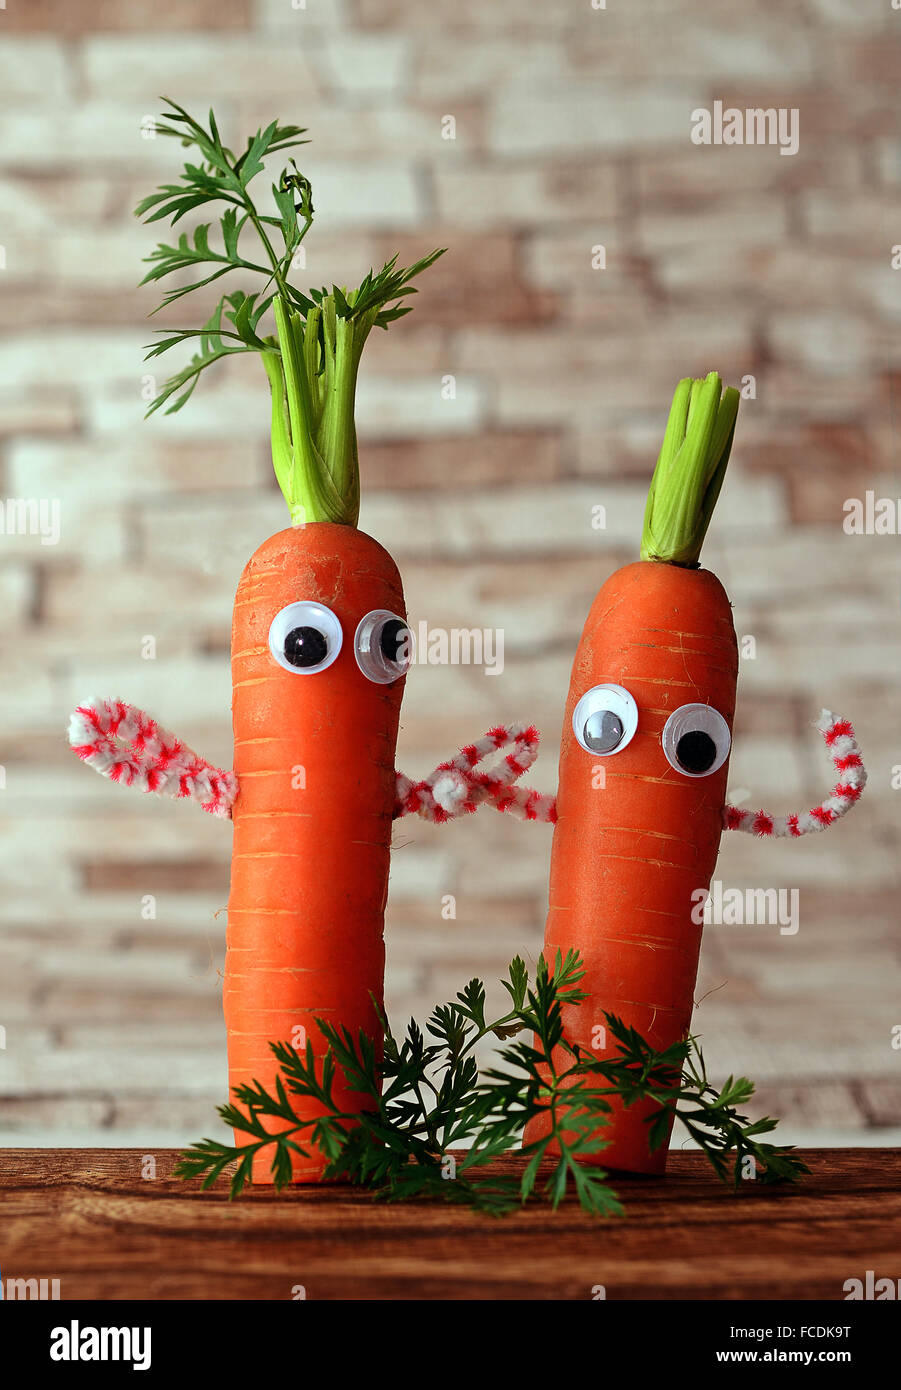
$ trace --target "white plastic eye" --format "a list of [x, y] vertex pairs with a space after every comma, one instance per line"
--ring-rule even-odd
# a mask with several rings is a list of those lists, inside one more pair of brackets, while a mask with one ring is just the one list
[[396, 680], [406, 672], [411, 662], [411, 634], [406, 622], [388, 610], [373, 610], [360, 621], [355, 634], [354, 652], [359, 668], [368, 679], [376, 683], [387, 684]]
[[589, 689], [579, 700], [573, 713], [572, 722], [573, 730], [580, 745], [589, 753], [609, 755], [621, 752], [630, 742], [636, 731], [638, 723], [638, 708], [632, 695], [622, 687], [614, 684], [600, 684]]
[[697, 778], [709, 776], [723, 765], [730, 752], [731, 738], [729, 727], [721, 714], [707, 704], [688, 704], [679, 708], [669, 716], [662, 733], [663, 750], [671, 766], [682, 775]]
[[270, 651], [278, 664], [288, 671], [297, 674], [315, 674], [325, 669], [333, 663], [341, 650], [343, 635], [340, 621], [330, 609], [319, 603], [310, 601], [300, 601], [288, 605], [277, 613], [270, 626], [268, 637]]

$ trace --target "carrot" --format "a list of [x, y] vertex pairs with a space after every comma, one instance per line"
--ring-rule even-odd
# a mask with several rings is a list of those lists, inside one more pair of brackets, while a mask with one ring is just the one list
[[[649, 496], [640, 561], [622, 568], [606, 581], [591, 607], [574, 662], [564, 721], [545, 943], [546, 956], [575, 947], [584, 959], [586, 1003], [563, 1008], [565, 1035], [591, 1055], [610, 1058], [617, 1053], [605, 1026], [605, 1013], [616, 1014], [660, 1051], [686, 1036], [691, 1019], [702, 929], [691, 920], [695, 889], [708, 889], [720, 843], [737, 679], [737, 649], [728, 596], [714, 575], [698, 568], [700, 550], [729, 458], [739, 395], [712, 373], [703, 381], [680, 381]], [[652, 1107], [647, 1101], [625, 1109], [618, 1103], [599, 1137], [610, 1142], [595, 1158], [606, 1167], [656, 1174], [665, 1167], [666, 1146], [650, 1153], [645, 1120]], [[526, 1129], [526, 1143], [548, 1134], [549, 1121], [536, 1120]]]
[[[241, 576], [235, 600], [232, 639], [233, 714], [238, 795], [232, 809], [234, 833], [224, 992], [231, 1088], [256, 1081], [273, 1091], [278, 1069], [269, 1043], [284, 1040], [303, 1050], [309, 1038], [317, 1059], [327, 1050], [314, 1020], [318, 1017], [374, 1039], [381, 1037], [384, 963], [383, 924], [395, 790], [395, 748], [404, 678], [383, 685], [365, 678], [358, 664], [353, 636], [368, 613], [385, 611], [399, 624], [406, 617], [400, 577], [388, 552], [359, 530], [328, 522], [278, 532], [258, 549]], [[334, 662], [309, 677], [278, 662], [286, 648], [296, 659], [294, 631], [304, 625], [315, 657], [330, 635], [321, 613], [296, 609], [298, 601], [326, 606], [345, 636]], [[295, 1179], [315, 1179], [325, 1161], [316, 1156], [296, 1160]], [[360, 1106], [338, 1083], [336, 1093], [350, 1111]], [[318, 1112], [313, 1102], [297, 1102], [298, 1112], [308, 1119]], [[266, 1160], [259, 1159], [253, 1180], [268, 1180]]]
[[[208, 224], [151, 254], [148, 281], [208, 260], [216, 267], [203, 285], [233, 269], [263, 275], [259, 291], [226, 294], [202, 330], [166, 330], [151, 357], [196, 337], [201, 351], [163, 386], [150, 409], [183, 407], [202, 372], [224, 355], [259, 353], [271, 388], [272, 463], [293, 524], [261, 544], [242, 573], [235, 599], [232, 635], [233, 713], [237, 795], [231, 808], [234, 835], [224, 992], [231, 1087], [275, 1084], [277, 1068], [270, 1044], [311, 1045], [317, 1058], [325, 1051], [315, 1019], [379, 1039], [384, 967], [383, 920], [396, 789], [395, 746], [409, 645], [401, 580], [389, 554], [357, 528], [360, 494], [354, 407], [360, 356], [369, 333], [406, 314], [412, 279], [443, 253], [438, 249], [409, 268], [397, 268], [396, 257], [356, 287], [298, 291], [289, 278], [313, 218], [312, 188], [291, 160], [273, 189], [275, 215], [260, 212], [247, 189], [269, 154], [306, 143], [301, 128], [274, 123], [250, 137], [238, 158], [222, 141], [213, 113], [205, 127], [172, 101], [158, 132], [196, 147], [203, 164], [186, 163], [181, 185], [165, 185], [138, 206], [139, 216], [180, 218], [206, 202], [225, 204], [220, 223], [222, 249], [211, 248]], [[293, 1154], [293, 1176], [315, 1181], [327, 1161], [303, 1133], [313, 1158]], [[273, 1175], [259, 1158], [253, 1168], [254, 1181], [272, 1181]], [[266, 335], [261, 324], [271, 307], [276, 333]], [[181, 283], [164, 298], [166, 304], [188, 292]]]

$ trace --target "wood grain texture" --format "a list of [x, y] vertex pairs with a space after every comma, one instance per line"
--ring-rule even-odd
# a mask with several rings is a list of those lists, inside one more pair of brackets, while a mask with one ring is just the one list
[[[303, 1284], [308, 1299], [369, 1300], [590, 1300], [594, 1285], [605, 1285], [607, 1299], [844, 1299], [843, 1281], [875, 1269], [877, 1277], [901, 1277], [901, 1152], [887, 1149], [810, 1150], [804, 1155], [813, 1172], [799, 1190], [744, 1187], [737, 1196], [720, 1186], [700, 1154], [674, 1153], [666, 1179], [622, 1178], [618, 1184], [630, 1214], [625, 1220], [592, 1221], [570, 1201], [556, 1214], [538, 1207], [496, 1220], [444, 1205], [421, 1203], [387, 1207], [346, 1186], [297, 1188], [283, 1194], [260, 1188], [229, 1205], [224, 1188], [208, 1193], [170, 1178], [176, 1151], [156, 1152], [157, 1178], [142, 1180], [140, 1150], [22, 1150], [0, 1153], [0, 1250], [4, 1275], [59, 1277], [62, 1299], [287, 1300]], [[519, 1172], [522, 1160], [514, 1155], [498, 1166], [505, 1172]]]

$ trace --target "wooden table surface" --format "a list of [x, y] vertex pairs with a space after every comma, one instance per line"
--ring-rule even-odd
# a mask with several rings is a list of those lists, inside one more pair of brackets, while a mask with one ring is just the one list
[[[843, 1281], [874, 1269], [877, 1277], [901, 1278], [901, 1151], [864, 1148], [805, 1152], [812, 1174], [799, 1189], [768, 1189], [747, 1182], [736, 1196], [717, 1182], [705, 1160], [697, 1153], [675, 1153], [664, 1181], [622, 1177], [617, 1185], [630, 1213], [625, 1219], [592, 1220], [570, 1201], [556, 1213], [539, 1206], [497, 1220], [443, 1204], [417, 1203], [390, 1207], [346, 1186], [295, 1188], [280, 1194], [259, 1187], [230, 1205], [223, 1186], [210, 1192], [171, 1177], [175, 1151], [156, 1152], [156, 1177], [141, 1177], [148, 1156], [137, 1150], [0, 1150], [0, 1257], [3, 1276], [59, 1277], [62, 1299], [292, 1299], [301, 1285], [308, 1299], [592, 1299], [594, 1286], [603, 1285], [608, 1299], [844, 1299]], [[522, 1161], [512, 1156], [501, 1164], [505, 1171], [517, 1171]]]

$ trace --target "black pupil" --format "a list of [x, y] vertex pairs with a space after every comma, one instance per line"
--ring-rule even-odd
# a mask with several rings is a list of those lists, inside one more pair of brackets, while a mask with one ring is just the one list
[[687, 772], [700, 773], [707, 771], [716, 759], [716, 745], [710, 735], [703, 731], [692, 731], [683, 735], [678, 741], [676, 748], [677, 760]]
[[319, 665], [328, 655], [328, 643], [324, 634], [317, 628], [310, 626], [300, 626], [287, 633], [284, 644], [284, 654], [287, 661], [296, 668], [309, 668]]
[[402, 649], [407, 635], [407, 625], [399, 619], [391, 619], [385, 623], [380, 634], [379, 643], [382, 654], [386, 660], [395, 664], [401, 664], [404, 654]]

